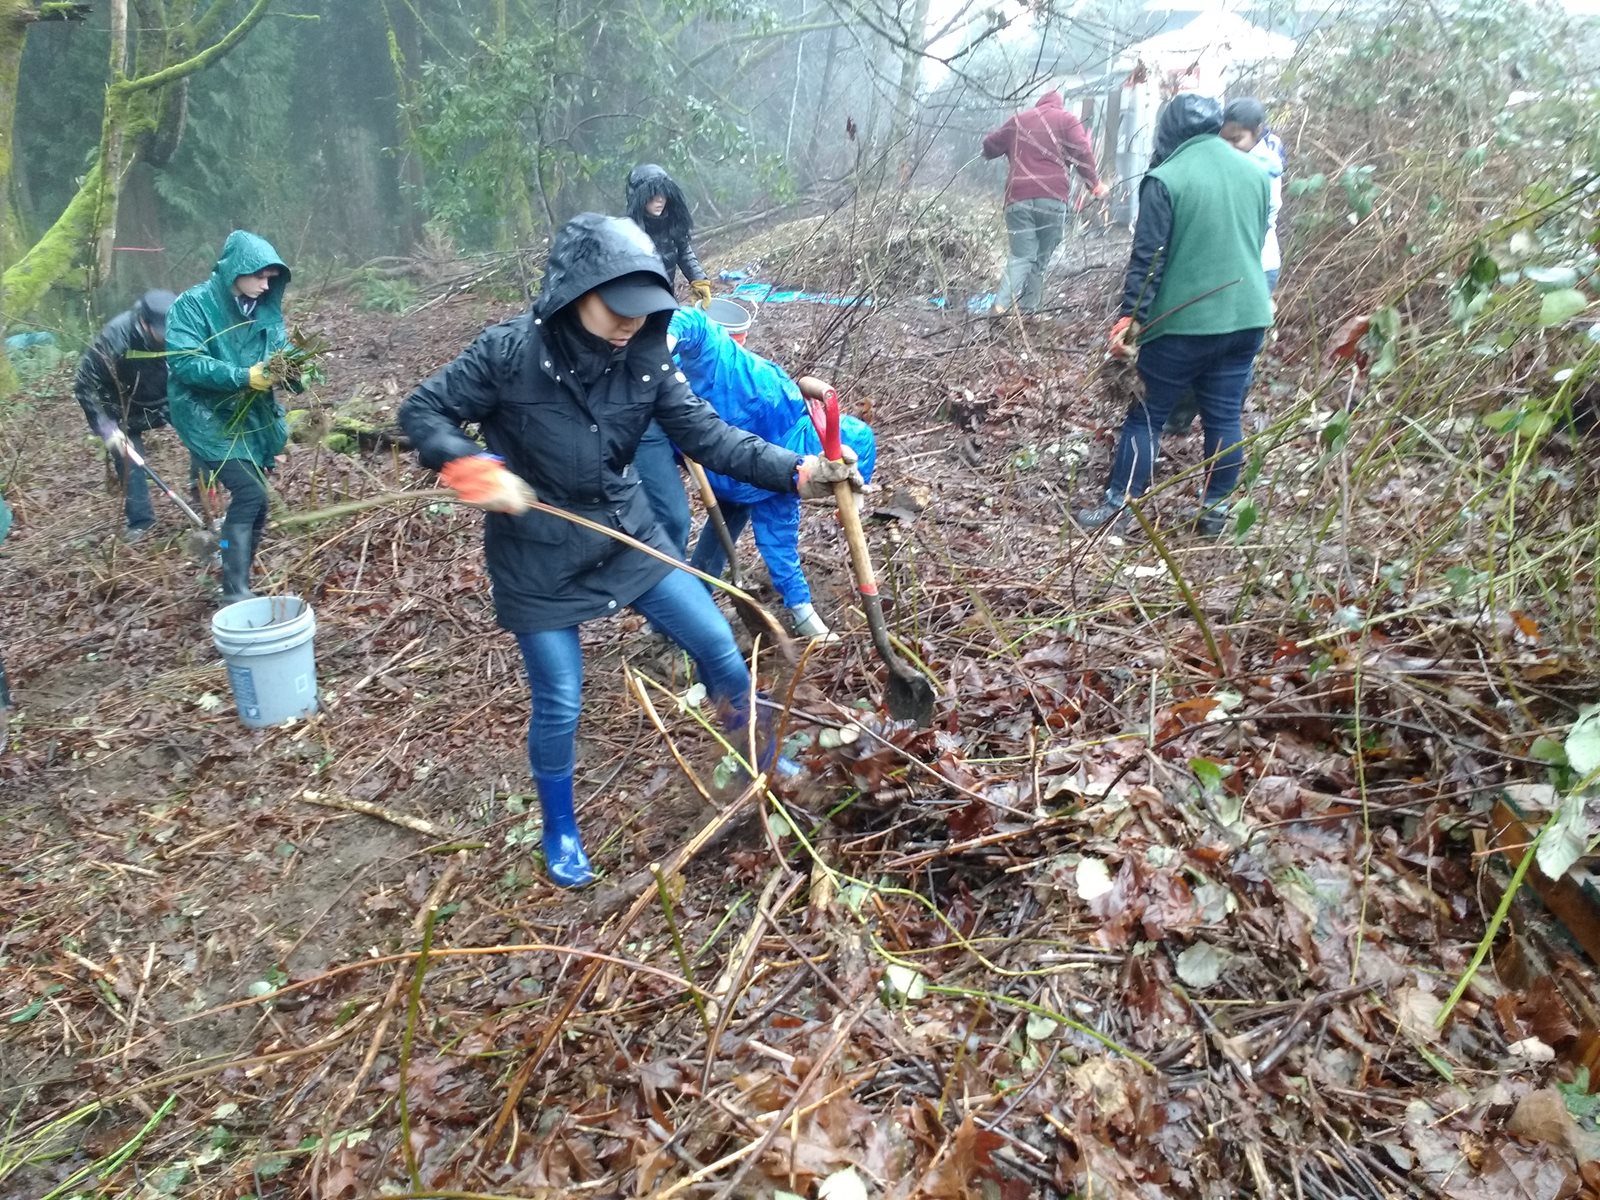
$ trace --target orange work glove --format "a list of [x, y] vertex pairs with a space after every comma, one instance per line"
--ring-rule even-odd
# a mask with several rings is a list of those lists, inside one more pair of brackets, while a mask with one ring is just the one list
[[1091, 191], [1092, 199], [1099, 200], [1103, 199], [1109, 195], [1110, 187], [1106, 182], [1100, 181]]
[[1137, 355], [1136, 340], [1139, 333], [1139, 326], [1132, 316], [1121, 316], [1112, 327], [1108, 342], [1108, 348], [1111, 355], [1119, 359], [1131, 359]]
[[505, 469], [498, 457], [485, 454], [458, 458], [447, 463], [440, 473], [441, 482], [456, 492], [463, 502], [493, 512], [516, 514], [527, 511], [537, 498], [532, 488], [524, 480]]

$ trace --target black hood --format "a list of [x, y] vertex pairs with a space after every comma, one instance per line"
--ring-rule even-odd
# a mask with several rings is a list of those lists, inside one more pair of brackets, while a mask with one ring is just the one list
[[1171, 155], [1181, 144], [1197, 136], [1219, 134], [1223, 123], [1221, 106], [1217, 100], [1195, 93], [1180, 93], [1168, 102], [1159, 113], [1150, 166], [1154, 167]]
[[[547, 320], [595, 287], [628, 274], [647, 273], [670, 293], [671, 285], [652, 241], [642, 229], [631, 220], [587, 212], [571, 219], [557, 232], [546, 267], [541, 294], [534, 305], [535, 315]], [[671, 314], [657, 314], [663, 323]]]
[[[692, 219], [687, 201], [681, 189], [665, 169], [655, 163], [638, 164], [630, 173], [627, 182], [627, 215], [657, 240], [664, 232], [676, 240], [681, 240], [692, 232]], [[667, 202], [660, 218], [652, 218], [645, 212], [645, 205], [654, 195], [665, 195]]]

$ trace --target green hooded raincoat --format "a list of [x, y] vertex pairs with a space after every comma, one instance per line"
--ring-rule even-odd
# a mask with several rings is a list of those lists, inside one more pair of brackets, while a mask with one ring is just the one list
[[[166, 328], [170, 420], [185, 446], [203, 461], [247, 460], [265, 469], [288, 441], [286, 420], [272, 392], [254, 392], [248, 388], [249, 368], [288, 344], [281, 305], [291, 273], [268, 241], [244, 230], [230, 233], [210, 279], [183, 292], [170, 308]], [[233, 291], [234, 279], [275, 265], [280, 269], [250, 315], [245, 316]]]

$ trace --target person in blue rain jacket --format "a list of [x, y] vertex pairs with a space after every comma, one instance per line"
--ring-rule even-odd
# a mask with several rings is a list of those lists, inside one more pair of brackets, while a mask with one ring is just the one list
[[[673, 314], [668, 332], [675, 340], [673, 355], [694, 393], [708, 402], [726, 423], [802, 455], [821, 453], [821, 444], [797, 384], [781, 367], [743, 348], [699, 308], [680, 308]], [[814, 609], [810, 587], [801, 566], [799, 552], [800, 501], [797, 496], [772, 492], [707, 470], [707, 477], [735, 541], [749, 524], [763, 561], [798, 634], [808, 637], [828, 637], [830, 630]], [[841, 440], [855, 452], [863, 479], [871, 480], [877, 448], [873, 431], [866, 422], [848, 415], [841, 420]], [[708, 525], [702, 531], [691, 556], [691, 565], [707, 574], [720, 575], [726, 566], [726, 555], [715, 530]]]

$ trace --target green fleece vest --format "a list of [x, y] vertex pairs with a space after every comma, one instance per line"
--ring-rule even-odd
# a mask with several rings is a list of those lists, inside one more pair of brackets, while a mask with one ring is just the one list
[[1213, 133], [1188, 139], [1149, 174], [1164, 183], [1171, 200], [1173, 218], [1161, 281], [1147, 324], [1153, 326], [1144, 342], [1168, 335], [1210, 335], [1271, 326], [1273, 309], [1261, 262], [1269, 201], [1270, 181], [1259, 165]]

